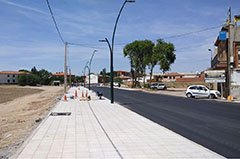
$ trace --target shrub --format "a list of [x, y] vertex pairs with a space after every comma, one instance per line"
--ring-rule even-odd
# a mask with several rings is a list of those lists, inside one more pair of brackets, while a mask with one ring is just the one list
[[40, 80], [38, 76], [33, 74], [22, 74], [20, 75], [19, 75], [17, 79], [19, 84], [19, 85], [24, 86], [28, 85], [33, 86], [35, 86], [40, 83]]

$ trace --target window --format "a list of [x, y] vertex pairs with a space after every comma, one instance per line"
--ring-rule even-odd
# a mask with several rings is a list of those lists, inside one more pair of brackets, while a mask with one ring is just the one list
[[7, 77], [10, 77], [10, 75], [7, 75]]
[[191, 86], [193, 87], [188, 88], [193, 90], [196, 89], [198, 88], [196, 86]]
[[13, 80], [13, 83], [15, 83], [15, 80]]
[[15, 75], [12, 75], [12, 77], [15, 77]]
[[8, 80], [8, 83], [10, 83], [10, 80]]

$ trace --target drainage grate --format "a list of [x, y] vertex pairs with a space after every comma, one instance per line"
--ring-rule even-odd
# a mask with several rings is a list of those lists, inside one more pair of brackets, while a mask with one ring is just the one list
[[71, 114], [71, 112], [53, 112], [49, 115], [52, 116], [70, 116]]

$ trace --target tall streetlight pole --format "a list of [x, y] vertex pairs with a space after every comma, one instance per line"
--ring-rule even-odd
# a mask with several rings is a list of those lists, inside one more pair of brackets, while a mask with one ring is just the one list
[[212, 50], [210, 49], [207, 50], [211, 52], [211, 56], [210, 67], [212, 67]]
[[82, 72], [83, 74], [84, 86], [85, 88], [85, 74], [84, 69]]
[[107, 42], [108, 45], [110, 50], [110, 57], [111, 55], [110, 62], [110, 73], [111, 71], [110, 78], [110, 85], [111, 91], [110, 89], [111, 101], [112, 105], [114, 102], [114, 97], [113, 82], [114, 77], [113, 72], [113, 57], [114, 43], [115, 35], [118, 22], [121, 14], [124, 7], [127, 2], [132, 3], [136, 2], [134, 1], [136, 0], [125, 0], [118, 14], [114, 27], [112, 38], [112, 44], [111, 46], [107, 38], [104, 39], [106, 40], [99, 40], [99, 42]]
[[86, 81], [85, 80], [86, 80], [85, 76], [86, 72], [86, 66], [88, 65], [89, 61], [87, 61], [87, 62], [83, 69], [84, 74], [84, 88], [85, 86]]
[[93, 52], [90, 60], [88, 70], [89, 68], [89, 91], [90, 89], [90, 80], [91, 66], [92, 60], [94, 56], [94, 55], [97, 51], [98, 50], [94, 50]]

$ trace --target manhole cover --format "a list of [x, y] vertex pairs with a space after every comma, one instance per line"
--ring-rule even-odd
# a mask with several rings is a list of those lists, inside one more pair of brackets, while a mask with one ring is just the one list
[[70, 116], [71, 114], [71, 112], [53, 112], [49, 115], [52, 116]]

